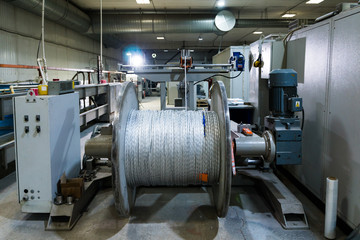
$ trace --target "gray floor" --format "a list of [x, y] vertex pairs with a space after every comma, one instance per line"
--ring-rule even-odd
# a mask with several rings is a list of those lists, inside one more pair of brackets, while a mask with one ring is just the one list
[[[246, 239], [253, 240], [264, 239], [268, 240], [277, 239], [322, 239], [324, 215], [303, 195], [287, 180], [283, 181], [304, 205], [310, 226], [310, 230], [284, 230], [273, 216], [267, 203], [255, 186], [241, 186], [233, 187], [229, 211], [227, 217], [222, 219], [217, 218], [213, 205], [211, 189], [199, 187], [189, 188], [142, 188], [138, 189], [136, 202], [132, 217], [128, 219], [120, 219], [115, 210], [111, 188], [101, 190], [92, 201], [88, 208], [72, 231], [52, 232], [44, 231], [44, 226], [48, 216], [44, 214], [31, 214], [21, 213], [17, 198], [17, 190], [15, 174], [0, 180], [0, 239], [145, 239]], [[158, 101], [158, 98], [147, 98], [142, 103], [142, 107], [156, 106], [150, 102]], [[345, 239], [344, 234], [338, 230], [338, 239]]]
[[[250, 239], [254, 240], [261, 239], [322, 239], [323, 224], [324, 216], [315, 206], [294, 188], [291, 184], [287, 184], [304, 204], [311, 230], [284, 230], [274, 218], [265, 200], [255, 186], [233, 187], [230, 206], [227, 217], [223, 219], [217, 218], [212, 202], [211, 189], [203, 188], [140, 188], [137, 195], [136, 205], [133, 212], [133, 216], [129, 219], [122, 219], [118, 217], [114, 207], [114, 202], [111, 188], [101, 190], [93, 200], [88, 208], [72, 231], [52, 232], [44, 231], [44, 223], [47, 219], [47, 214], [29, 214], [21, 213], [17, 199], [15, 173], [0, 181], [0, 239], [131, 239]], [[345, 239], [344, 235], [338, 230], [339, 239]]]

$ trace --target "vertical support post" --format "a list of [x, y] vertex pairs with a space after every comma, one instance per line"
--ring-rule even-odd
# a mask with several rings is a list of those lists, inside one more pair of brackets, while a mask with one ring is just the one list
[[196, 99], [195, 84], [194, 86], [193, 82], [189, 82], [188, 89], [189, 89], [189, 93], [187, 97], [189, 98], [189, 106], [188, 106], [190, 110], [196, 110]]
[[165, 110], [166, 108], [166, 82], [161, 82], [160, 85], [161, 102], [161, 110]]
[[101, 73], [102, 75], [101, 68], [101, 58], [102, 57], [98, 56], [97, 67], [97, 76], [98, 84], [100, 84], [101, 80]]

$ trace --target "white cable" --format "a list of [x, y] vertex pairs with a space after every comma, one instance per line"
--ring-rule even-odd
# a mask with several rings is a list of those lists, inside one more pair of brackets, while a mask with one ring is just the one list
[[102, 0], [100, 0], [100, 67], [102, 71], [103, 65], [103, 4]]
[[43, 54], [42, 60], [43, 66], [40, 66], [39, 60], [38, 59], [38, 64], [40, 69], [43, 68], [43, 71], [40, 70], [40, 71], [42, 75], [43, 80], [43, 84], [47, 85], [48, 79], [47, 67], [45, 53], [45, 0], [43, 0], [42, 3], [42, 56]]
[[184, 73], [185, 90], [185, 110], [187, 110], [188, 103], [187, 100], [187, 70], [186, 66], [187, 62], [187, 56], [185, 56], [185, 60]]
[[[220, 139], [218, 118], [216, 112], [186, 111], [132, 111], [128, 118], [125, 136], [125, 170], [127, 182], [131, 186], [177, 186], [198, 185], [202, 184], [206, 185], [218, 182], [220, 169]], [[205, 117], [205, 125], [203, 120]]]

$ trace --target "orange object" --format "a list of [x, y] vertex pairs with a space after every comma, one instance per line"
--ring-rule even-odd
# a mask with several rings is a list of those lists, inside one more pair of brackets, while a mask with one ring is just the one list
[[199, 176], [199, 180], [202, 182], [208, 182], [208, 174], [206, 173], [200, 173]]
[[187, 68], [185, 69], [190, 68], [192, 67], [193, 60], [192, 57], [185, 59], [181, 57], [180, 62], [180, 67], [183, 68]]
[[253, 134], [253, 133], [250, 129], [246, 128], [243, 128], [242, 131], [243, 134], [248, 136], [252, 136]]

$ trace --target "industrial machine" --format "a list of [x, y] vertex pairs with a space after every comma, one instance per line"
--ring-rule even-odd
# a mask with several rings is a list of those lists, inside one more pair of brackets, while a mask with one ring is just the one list
[[56, 196], [58, 182], [62, 174], [65, 173], [67, 177], [72, 178], [76, 177], [80, 170], [80, 138], [78, 93], [62, 95], [53, 95], [36, 97], [34, 92], [30, 90], [27, 95], [14, 98], [14, 102], [16, 158], [18, 189], [18, 197], [23, 212], [47, 213], [51, 211], [53, 200]]
[[[236, 173], [260, 181], [260, 186], [264, 192], [274, 211], [274, 215], [283, 227], [287, 229], [306, 228], [308, 225], [306, 216], [301, 203], [281, 182], [271, 171], [271, 164], [284, 165], [297, 164], [301, 164], [301, 147], [302, 131], [300, 127], [300, 120], [293, 114], [302, 110], [302, 99], [297, 96], [297, 74], [294, 70], [288, 69], [278, 69], [270, 72], [268, 85], [269, 97], [270, 115], [265, 117], [265, 125], [263, 128], [252, 124], [248, 124], [231, 122], [231, 133], [233, 141], [233, 149], [235, 157]], [[257, 166], [257, 168], [251, 167], [252, 166]], [[258, 169], [262, 170], [260, 173]]]
[[178, 93], [179, 91], [179, 98], [182, 98], [182, 106], [173, 108], [172, 109], [183, 110], [196, 110], [196, 93], [195, 82], [208, 79], [219, 74], [226, 74], [235, 71], [240, 71], [244, 66], [244, 56], [238, 52], [234, 53], [225, 60], [229, 63], [215, 64], [196, 64], [192, 62], [192, 58], [190, 55], [190, 50], [181, 50], [180, 64], [150, 65], [137, 66], [133, 65], [125, 65], [119, 64], [118, 72], [132, 73], [140, 76], [153, 82], [160, 82], [161, 106], [162, 110], [170, 109], [166, 105], [166, 82], [179, 82]]
[[278, 165], [301, 164], [302, 153], [301, 148], [302, 132], [299, 118], [295, 117], [294, 113], [303, 111], [302, 103], [302, 99], [297, 96], [297, 74], [294, 70], [288, 69], [283, 69], [281, 70], [274, 70], [270, 73], [269, 88], [270, 88], [269, 101], [271, 115], [265, 118], [265, 127], [273, 132], [276, 140], [276, 164]]
[[[301, 148], [301, 130], [299, 131], [299, 120], [294, 117], [294, 112], [301, 111], [302, 103], [297, 94], [296, 72], [289, 70], [275, 70], [270, 75], [270, 97], [271, 113], [266, 119], [266, 127], [265, 131], [253, 130], [253, 124], [237, 123], [230, 120], [230, 116], [225, 86], [221, 81], [214, 82], [211, 88], [211, 104], [209, 110], [196, 111], [191, 100], [188, 108], [154, 111], [139, 111], [139, 102], [135, 86], [131, 81], [107, 87], [108, 103], [103, 105], [108, 111], [110, 125], [94, 130], [92, 137], [85, 143], [85, 154], [82, 162], [83, 170], [78, 174], [81, 163], [80, 156], [79, 122], [86, 121], [91, 117], [90, 113], [99, 114], [101, 108], [97, 107], [87, 112], [84, 118], [79, 118], [78, 97], [82, 92], [48, 96], [36, 96], [30, 90], [26, 96], [15, 98], [14, 103], [15, 114], [17, 171], [19, 183], [19, 200], [24, 212], [43, 212], [50, 213], [46, 230], [68, 230], [73, 227], [84, 209], [99, 188], [111, 179], [116, 209], [120, 216], [129, 217], [134, 206], [137, 186], [203, 186], [212, 188], [215, 209], [218, 217], [225, 217], [229, 208], [231, 188], [235, 176], [240, 175], [254, 178], [260, 182], [279, 222], [287, 229], [307, 227], [307, 221], [302, 205], [271, 171], [269, 166], [273, 163], [284, 164], [299, 162], [297, 157]], [[138, 69], [134, 69], [135, 73], [147, 78], [156, 77], [162, 84], [170, 80], [184, 81], [186, 87], [193, 86], [196, 79], [208, 77], [217, 72], [230, 72], [242, 57], [234, 56], [234, 63], [211, 65], [204, 69], [197, 69], [188, 57], [182, 59], [183, 68], [165, 69], [156, 66], [146, 66]], [[40, 165], [44, 168], [39, 175], [37, 171]], [[30, 165], [28, 159], [32, 160]]]

